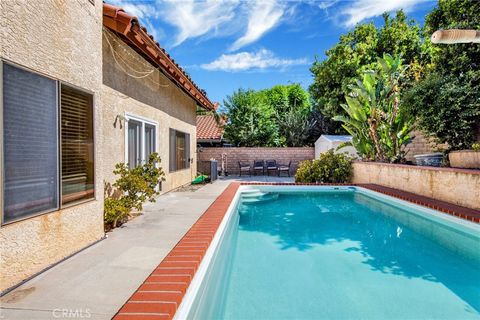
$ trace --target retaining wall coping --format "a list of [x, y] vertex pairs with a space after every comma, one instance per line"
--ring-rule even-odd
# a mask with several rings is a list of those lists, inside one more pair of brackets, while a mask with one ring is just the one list
[[377, 166], [396, 167], [405, 169], [418, 170], [426, 170], [431, 171], [448, 172], [465, 174], [476, 175], [480, 175], [480, 169], [465, 169], [461, 168], [441, 167], [421, 166], [402, 164], [385, 163], [379, 162], [356, 161], [355, 160], [354, 164], [361, 164]]

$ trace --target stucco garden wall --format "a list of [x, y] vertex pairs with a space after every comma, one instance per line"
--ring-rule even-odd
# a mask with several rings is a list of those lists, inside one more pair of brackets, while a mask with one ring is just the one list
[[[138, 79], [126, 74], [124, 70], [135, 75], [135, 70], [148, 72], [152, 67], [125, 43], [115, 39], [109, 31], [105, 31], [103, 49], [103, 79], [104, 83], [102, 87], [103, 115], [103, 151], [106, 157], [103, 166], [106, 182], [112, 184], [116, 179], [112, 172], [116, 163], [125, 162], [125, 122], [116, 116], [125, 116], [126, 113], [144, 118], [158, 123], [157, 131], [157, 150], [162, 160], [161, 165], [166, 174], [166, 180], [162, 184], [162, 193], [188, 183], [193, 180], [196, 173], [196, 103], [179, 88], [171, 82], [159, 71], [155, 71], [147, 77]], [[169, 128], [185, 132], [190, 134], [190, 155], [194, 160], [190, 168], [169, 173]], [[115, 53], [115, 59], [112, 53], [112, 48]]]
[[480, 170], [469, 170], [449, 168], [439, 168], [379, 163], [365, 162], [357, 162], [353, 164], [354, 170], [353, 183], [369, 183], [376, 184], [414, 193], [424, 196], [466, 207], [476, 209], [480, 209]]
[[96, 0], [94, 5], [87, 1], [46, 0], [38, 1], [0, 1], [0, 55], [2, 60], [15, 64], [94, 93], [95, 143], [95, 174], [96, 200], [6, 225], [0, 227], [0, 291], [5, 290], [73, 253], [104, 237], [103, 224], [103, 180], [99, 152], [102, 133], [99, 95], [102, 81], [101, 39], [102, 4], [101, 0]]

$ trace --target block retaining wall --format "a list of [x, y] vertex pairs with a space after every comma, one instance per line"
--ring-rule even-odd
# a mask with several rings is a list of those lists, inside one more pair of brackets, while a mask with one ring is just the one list
[[451, 168], [440, 168], [381, 163], [369, 162], [355, 162], [353, 166], [354, 170], [353, 179], [352, 183], [361, 184], [375, 184], [408, 192], [465, 207], [478, 210], [480, 209], [480, 170], [474, 170]]

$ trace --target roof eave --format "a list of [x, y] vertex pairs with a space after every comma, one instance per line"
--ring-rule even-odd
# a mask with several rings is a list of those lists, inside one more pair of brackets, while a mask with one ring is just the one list
[[133, 45], [151, 59], [169, 79], [175, 83], [201, 107], [206, 110], [215, 111], [217, 105], [212, 103], [186, 75], [183, 71], [154, 40], [146, 31], [146, 29], [140, 26], [136, 18], [127, 14], [114, 6], [104, 3], [103, 8], [103, 25], [113, 31], [121, 34]]

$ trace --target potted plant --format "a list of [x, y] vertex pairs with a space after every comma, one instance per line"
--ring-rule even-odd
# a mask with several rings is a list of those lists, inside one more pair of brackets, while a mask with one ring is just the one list
[[416, 165], [421, 166], [426, 166], [441, 167], [443, 162], [444, 154], [442, 153], [430, 153], [428, 154], [424, 154], [414, 155], [414, 157]]
[[449, 159], [451, 167], [464, 168], [476, 169], [480, 169], [480, 143], [473, 143], [470, 150], [463, 150], [453, 151], [449, 153]]

